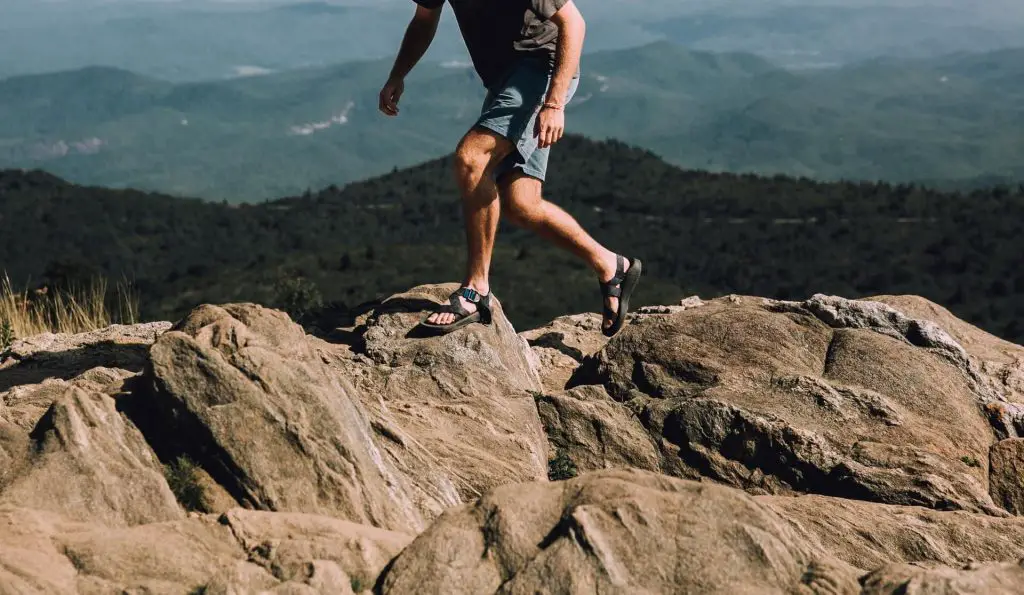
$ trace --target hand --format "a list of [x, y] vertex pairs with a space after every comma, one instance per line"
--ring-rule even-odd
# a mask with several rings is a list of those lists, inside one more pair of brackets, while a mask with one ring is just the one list
[[399, 112], [398, 104], [405, 89], [404, 79], [391, 77], [381, 90], [379, 98], [379, 108], [382, 113], [389, 116], [397, 116]]
[[548, 107], [542, 107], [537, 119], [537, 133], [539, 140], [538, 148], [546, 148], [551, 146], [560, 140], [564, 134], [565, 126], [565, 118], [564, 111], [560, 109], [555, 109]]

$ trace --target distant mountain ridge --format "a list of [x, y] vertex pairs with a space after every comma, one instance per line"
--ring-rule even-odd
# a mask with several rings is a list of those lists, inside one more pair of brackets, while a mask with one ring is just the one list
[[[675, 164], [712, 170], [803, 175], [826, 179], [921, 181], [950, 186], [1024, 179], [1024, 50], [1007, 50], [981, 55], [957, 55], [926, 61], [877, 60], [836, 70], [797, 73], [782, 70], [751, 54], [704, 54], [663, 42], [638, 48], [588, 54], [583, 64], [584, 80], [568, 115], [569, 130], [597, 138], [616, 138], [651, 149]], [[353, 63], [216, 82], [173, 84], [112, 69], [98, 69], [0, 80], [0, 166], [42, 167], [82, 183], [141, 188], [214, 199], [259, 200], [376, 175], [447, 153], [478, 112], [483, 91], [473, 71], [463, 66], [425, 63], [411, 76], [400, 118], [388, 119], [376, 112], [376, 96], [389, 61]], [[75, 151], [76, 143], [96, 149]]]

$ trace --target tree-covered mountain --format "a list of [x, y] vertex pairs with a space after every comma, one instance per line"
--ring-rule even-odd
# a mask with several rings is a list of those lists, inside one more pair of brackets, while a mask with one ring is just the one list
[[[1024, 269], [1020, 265], [1024, 188], [995, 188], [964, 193], [945, 193], [916, 186], [875, 183], [823, 183], [797, 178], [723, 174], [678, 169], [641, 150], [614, 141], [594, 142], [570, 135], [554, 154], [548, 193], [612, 249], [643, 258], [649, 273], [636, 299], [638, 303], [668, 303], [695, 292], [705, 297], [736, 293], [797, 300], [819, 292], [843, 295], [917, 294], [948, 306], [958, 315], [1014, 342], [1024, 340]], [[463, 262], [463, 238], [459, 205], [450, 176], [450, 157], [347, 186], [259, 204], [230, 205], [130, 191], [77, 186], [41, 172], [5, 171], [0, 176], [0, 261], [17, 285], [54, 284], [99, 274], [134, 279], [146, 318], [174, 318], [198, 303], [250, 300], [279, 305], [289, 292], [312, 290], [295, 281], [298, 276], [315, 285], [326, 300], [352, 306], [420, 283], [458, 280]], [[596, 311], [601, 303], [594, 277], [575, 260], [520, 230], [501, 228], [493, 271], [493, 286], [516, 325], [525, 328], [567, 312]]]
[[[584, 80], [567, 116], [570, 130], [597, 138], [617, 138], [649, 148], [675, 164], [712, 170], [803, 175], [826, 179], [857, 179], [969, 184], [977, 180], [1024, 180], [1024, 78], [1020, 73], [1024, 49], [915, 62], [880, 60], [835, 70], [795, 73], [782, 70], [752, 55], [693, 52], [672, 44], [660, 43], [633, 49], [589, 54], [584, 61]], [[76, 182], [143, 189], [233, 201], [264, 199], [381, 174], [447, 153], [476, 116], [483, 93], [474, 73], [464, 66], [425, 64], [411, 77], [400, 117], [391, 120], [376, 112], [376, 95], [390, 65], [381, 60], [217, 82], [174, 84], [106, 67], [0, 80], [0, 167], [42, 167]]]
[[[66, 70], [105, 65], [173, 81], [190, 81], [328, 65], [344, 61], [378, 59], [392, 56], [413, 8], [410, 0], [176, 0], [170, 3], [139, 0], [77, 0], [73, 2], [41, 2], [37, 0], [3, 0], [3, 17], [0, 21], [0, 77]], [[883, 5], [875, 0], [652, 0], [621, 3], [604, 0], [577, 0], [589, 24], [588, 50], [624, 49], [666, 39], [699, 50], [753, 52], [785, 67], [802, 68], [844, 64], [879, 57], [928, 57], [958, 51], [986, 51], [1019, 44], [1024, 26], [1024, 12], [1016, 0], [974, 0], [969, 3], [947, 0], [890, 0]], [[448, 10], [430, 59], [437, 61], [464, 60], [465, 50]]]

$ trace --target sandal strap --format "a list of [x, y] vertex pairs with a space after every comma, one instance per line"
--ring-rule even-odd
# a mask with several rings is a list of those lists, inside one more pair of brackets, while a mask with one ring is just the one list
[[621, 255], [617, 255], [616, 273], [608, 282], [599, 282], [602, 294], [606, 297], [621, 297], [621, 284], [625, 278], [625, 258]]
[[469, 287], [463, 287], [449, 295], [449, 303], [438, 306], [434, 311], [440, 313], [451, 313], [463, 318], [471, 315], [474, 313], [465, 309], [459, 299], [461, 297], [468, 301], [477, 305], [477, 312], [490, 314], [490, 294], [484, 295]]

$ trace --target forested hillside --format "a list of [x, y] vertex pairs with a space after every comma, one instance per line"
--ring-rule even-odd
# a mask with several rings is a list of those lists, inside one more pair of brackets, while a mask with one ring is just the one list
[[[1024, 268], [1020, 264], [1024, 190], [1002, 187], [968, 193], [944, 193], [915, 186], [874, 183], [821, 183], [804, 179], [683, 171], [646, 152], [617, 142], [593, 142], [571, 135], [554, 152], [548, 197], [564, 206], [610, 248], [644, 258], [650, 275], [640, 289], [639, 303], [667, 303], [696, 292], [706, 297], [734, 292], [798, 300], [819, 292], [856, 296], [899, 293], [918, 294], [949, 307], [956, 314], [1012, 341], [1024, 341]], [[460, 213], [446, 158], [362, 182], [257, 205], [234, 205], [72, 185], [40, 172], [8, 171], [0, 175], [0, 261], [16, 284], [54, 283], [97, 274], [134, 279], [147, 318], [174, 318], [201, 301], [255, 300], [268, 304], [314, 287], [326, 300], [351, 306], [419, 283], [458, 280], [463, 259]], [[575, 261], [521, 231], [501, 229], [492, 280], [495, 293], [506, 302], [513, 322], [524, 329], [566, 312], [598, 310], [599, 300], [595, 279]]]

